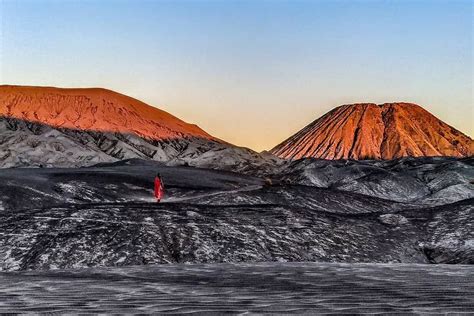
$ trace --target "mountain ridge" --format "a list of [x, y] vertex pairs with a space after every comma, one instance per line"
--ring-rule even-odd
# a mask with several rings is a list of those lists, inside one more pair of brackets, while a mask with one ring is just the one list
[[249, 172], [265, 170], [280, 162], [278, 158], [268, 154], [259, 154], [249, 149], [232, 145], [209, 134], [196, 125], [187, 123], [169, 113], [122, 94], [102, 88], [65, 88], [18, 86], [0, 86], [0, 167], [82, 167], [100, 163], [135, 158], [158, 161], [173, 165], [186, 165], [210, 168], [238, 170], [244, 172]]
[[129, 96], [105, 88], [67, 88], [0, 85], [0, 115], [49, 125], [53, 127], [69, 128], [105, 132], [131, 133], [154, 140], [187, 137], [196, 137], [208, 139], [219, 142], [223, 141], [209, 134], [196, 125], [185, 122], [173, 115]]

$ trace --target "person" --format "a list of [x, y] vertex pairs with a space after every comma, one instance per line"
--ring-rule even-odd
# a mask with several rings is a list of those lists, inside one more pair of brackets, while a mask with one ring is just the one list
[[159, 202], [160, 202], [164, 194], [164, 187], [163, 180], [160, 174], [158, 173], [155, 178], [154, 183], [154, 195], [158, 203]]

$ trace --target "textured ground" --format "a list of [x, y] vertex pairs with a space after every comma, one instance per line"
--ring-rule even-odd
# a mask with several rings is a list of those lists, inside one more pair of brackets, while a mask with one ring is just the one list
[[317, 314], [325, 313], [342, 314], [376, 313], [419, 314], [473, 313], [474, 309], [474, 270], [473, 266], [340, 264], [304, 263], [266, 263], [258, 264], [169, 265], [137, 266], [123, 268], [35, 271], [16, 273], [0, 273], [0, 312], [47, 313], [196, 313], [202, 314], [242, 313], [294, 313]]
[[406, 211], [400, 215], [381, 212], [367, 213], [335, 213], [278, 205], [217, 206], [165, 203], [160, 205], [149, 203], [78, 204], [74, 206], [33, 209], [2, 215], [0, 226], [0, 268], [4, 270], [47, 269], [163, 263], [196, 263], [260, 261], [308, 261], [365, 262], [474, 263], [472, 222], [474, 223], [471, 201], [444, 208]]
[[[93, 168], [63, 169], [5, 169], [0, 172], [0, 270], [19, 270], [132, 265], [160, 263], [197, 263], [263, 261], [395, 262], [416, 263], [474, 263], [474, 200], [469, 198], [434, 206], [417, 203], [400, 202], [347, 191], [281, 182], [270, 185], [260, 178], [219, 171], [186, 167], [168, 167], [154, 162], [127, 161]], [[161, 204], [154, 203], [152, 196], [152, 180], [158, 170], [165, 179], [167, 195]], [[410, 170], [407, 166], [405, 172], [398, 171], [401, 186], [407, 182], [403, 175]], [[374, 180], [370, 185], [382, 187], [386, 184]], [[458, 170], [461, 175], [472, 170], [466, 167]], [[439, 163], [429, 168], [436, 169]]]
[[442, 205], [474, 197], [474, 157], [460, 159], [441, 157], [432, 157], [430, 158], [405, 158], [387, 161], [364, 161], [344, 160], [334, 161], [315, 159], [304, 159], [291, 163], [279, 177], [284, 181], [295, 184], [301, 184], [349, 192], [356, 192], [370, 196], [383, 198], [392, 201], [407, 202], [423, 206], [430, 205]]
[[[413, 263], [474, 263], [474, 212], [472, 159], [438, 159], [405, 159], [386, 162], [370, 162], [305, 160], [288, 164], [284, 172], [271, 174], [270, 179], [228, 172], [190, 167], [173, 167], [155, 162], [130, 160], [87, 168], [58, 169], [54, 168], [0, 169], [0, 271], [0, 308], [0, 312], [119, 313], [143, 312], [166, 313], [318, 313], [422, 313], [429, 314], [473, 312], [472, 266], [420, 265]], [[165, 179], [167, 196], [159, 205], [152, 198], [153, 177], [159, 171]], [[359, 262], [394, 263], [393, 265], [363, 264]], [[321, 263], [295, 263], [302, 261], [317, 261]], [[352, 264], [322, 263], [344, 262]]]

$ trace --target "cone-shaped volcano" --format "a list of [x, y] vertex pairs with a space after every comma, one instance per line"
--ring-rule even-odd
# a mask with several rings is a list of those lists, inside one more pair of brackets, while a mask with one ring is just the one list
[[290, 159], [298, 159], [306, 157], [329, 159], [390, 159], [408, 156], [416, 157], [427, 156], [451, 156], [460, 157], [473, 155], [474, 149], [474, 143], [472, 139], [440, 120], [418, 105], [409, 103], [388, 103], [380, 105], [367, 103], [361, 104], [344, 105], [336, 108], [310, 124], [271, 150], [272, 153], [280, 157]]

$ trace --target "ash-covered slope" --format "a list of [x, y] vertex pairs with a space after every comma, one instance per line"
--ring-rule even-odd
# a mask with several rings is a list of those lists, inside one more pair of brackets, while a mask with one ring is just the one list
[[474, 198], [474, 158], [423, 157], [419, 158], [407, 157], [388, 161], [369, 161], [341, 160], [303, 159], [293, 162], [287, 166], [283, 174], [279, 175], [279, 179], [288, 183], [328, 188], [378, 197], [394, 201], [414, 203], [421, 205], [440, 205], [455, 202], [460, 200]]
[[388, 103], [380, 105], [367, 103], [361, 104], [343, 105], [329, 112], [271, 150], [272, 153], [280, 157], [290, 159], [298, 159], [306, 157], [329, 159], [391, 159], [409, 156], [414, 157], [441, 156], [465, 157], [474, 155], [474, 143], [472, 139], [437, 118], [416, 104], [406, 103]]
[[264, 172], [280, 163], [279, 159], [269, 154], [261, 155], [249, 149], [231, 145], [211, 136], [196, 126], [186, 123], [167, 113], [126, 96], [104, 89], [66, 89], [34, 87], [0, 86], [0, 167], [22, 167], [33, 166], [56, 167], [77, 167], [88, 166], [98, 163], [134, 158], [146, 159], [165, 162], [172, 165], [186, 164], [194, 166], [257, 172]]
[[387, 214], [380, 211], [370, 215], [350, 214], [338, 214], [286, 205], [230, 205], [224, 206], [165, 203], [125, 203], [103, 204], [99, 203], [56, 206], [44, 208], [35, 208], [0, 214], [0, 227], [4, 233], [0, 237], [0, 270], [44, 269], [167, 263], [196, 263], [262, 261], [314, 261], [337, 262], [474, 263], [471, 231], [468, 226], [473, 222], [472, 200], [433, 209], [419, 209], [399, 214]]
[[[0, 175], [0, 270], [42, 269], [182, 262], [188, 263], [262, 261], [293, 261], [451, 263], [474, 263], [474, 255], [472, 222], [474, 213], [473, 198], [457, 196], [457, 202], [452, 203], [451, 190], [442, 190], [432, 193], [446, 203], [432, 207], [423, 203], [409, 203], [391, 200], [389, 193], [383, 198], [341, 190], [336, 187], [319, 188], [312, 186], [290, 184], [285, 181], [271, 185], [261, 178], [229, 172], [188, 167], [172, 167], [150, 161], [129, 160], [88, 168], [22, 168], [2, 169]], [[409, 163], [403, 161], [391, 167], [393, 178], [388, 182], [381, 181], [376, 177], [366, 177], [367, 187], [377, 188], [378, 192], [389, 192], [396, 182], [400, 185], [407, 181], [403, 172], [416, 173], [417, 166], [423, 169], [419, 176], [426, 177], [429, 185], [449, 185], [444, 175], [437, 181], [432, 179], [429, 170], [435, 173], [441, 170], [464, 177], [472, 175], [472, 165], [463, 162], [457, 167], [451, 165], [457, 160], [442, 158], [429, 162], [410, 158]], [[162, 203], [156, 203], [152, 197], [153, 177], [158, 170], [165, 179], [166, 195]], [[334, 166], [342, 173], [346, 172], [348, 178], [353, 174], [354, 168], [345, 169]], [[328, 161], [335, 164], [340, 161]]]

